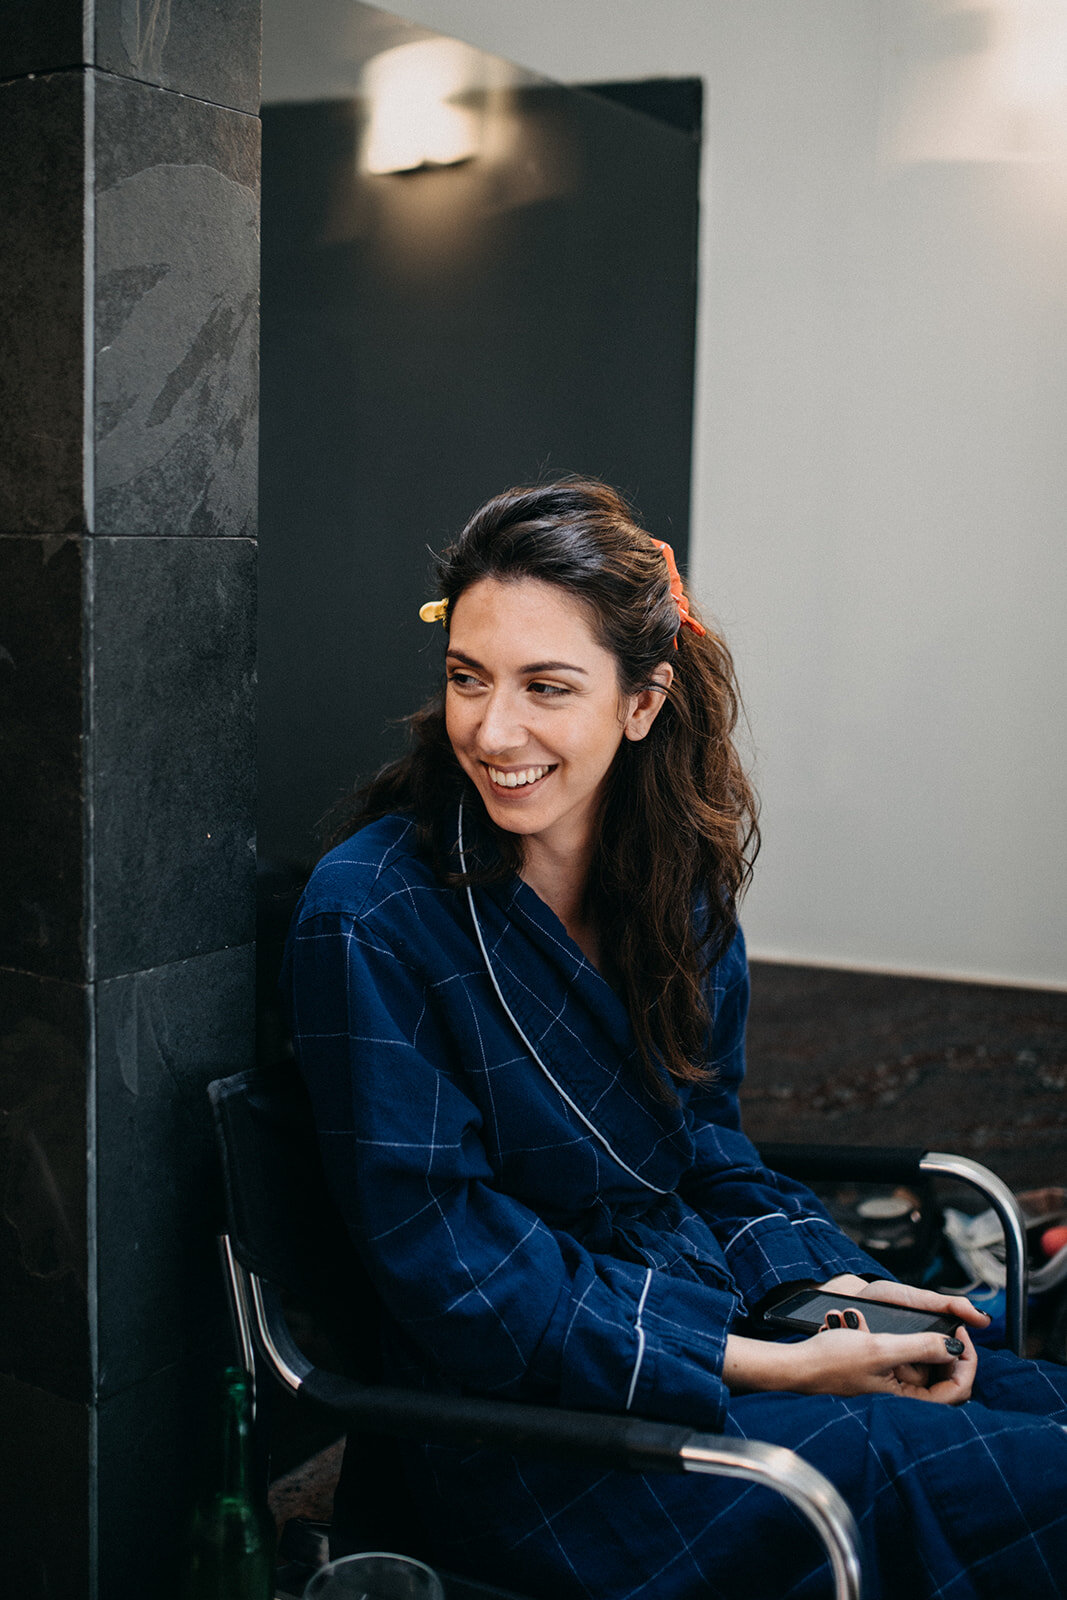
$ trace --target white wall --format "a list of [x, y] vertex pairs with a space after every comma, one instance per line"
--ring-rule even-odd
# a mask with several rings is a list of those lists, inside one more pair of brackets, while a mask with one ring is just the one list
[[400, 0], [403, 14], [565, 81], [699, 74], [707, 86], [692, 586], [734, 643], [752, 725], [766, 841], [744, 917], [754, 953], [790, 959], [1067, 986], [1067, 775], [1061, 627], [1067, 596], [1067, 0], [611, 0], [537, 0]]

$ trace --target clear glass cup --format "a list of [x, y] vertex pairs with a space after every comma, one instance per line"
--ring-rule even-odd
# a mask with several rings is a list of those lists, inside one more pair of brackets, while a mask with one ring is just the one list
[[384, 1552], [369, 1552], [342, 1557], [320, 1568], [312, 1577], [304, 1591], [304, 1600], [445, 1600], [444, 1588], [439, 1578], [431, 1568], [411, 1558]]

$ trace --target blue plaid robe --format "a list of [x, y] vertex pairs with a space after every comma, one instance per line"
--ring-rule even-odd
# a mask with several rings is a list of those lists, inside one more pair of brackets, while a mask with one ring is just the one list
[[[839, 1484], [876, 1551], [874, 1597], [1067, 1595], [1067, 1432], [1067, 1373], [993, 1352], [982, 1356], [982, 1402], [954, 1408], [884, 1396], [729, 1395], [720, 1375], [726, 1336], [738, 1317], [779, 1284], [880, 1269], [841, 1233], [808, 1190], [765, 1169], [738, 1125], [748, 978], [741, 933], [708, 978], [715, 1085], [666, 1105], [644, 1089], [624, 1005], [533, 891], [519, 880], [468, 894], [441, 886], [415, 850], [412, 823], [390, 816], [366, 828], [320, 861], [294, 919], [285, 978], [298, 1057], [312, 1097], [328, 1181], [386, 1307], [385, 1351], [393, 1378], [439, 1388], [637, 1415], [791, 1445]], [[428, 1446], [412, 1453], [411, 1477], [442, 1563], [541, 1596], [643, 1598], [828, 1593], [827, 1569], [795, 1513], [764, 1490], [713, 1479], [636, 1477]]]

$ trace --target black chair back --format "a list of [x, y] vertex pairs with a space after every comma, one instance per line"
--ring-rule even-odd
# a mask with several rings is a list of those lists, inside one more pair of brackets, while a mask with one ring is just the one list
[[[376, 1294], [324, 1181], [309, 1097], [295, 1066], [285, 1063], [276, 1067], [251, 1069], [209, 1085], [221, 1165], [226, 1223], [234, 1253], [241, 1264], [283, 1293], [296, 1339], [318, 1364], [371, 1384], [381, 1381], [381, 1319]], [[338, 1526], [343, 1525], [343, 1548], [411, 1548], [413, 1533], [397, 1444], [393, 1439], [349, 1432]]]

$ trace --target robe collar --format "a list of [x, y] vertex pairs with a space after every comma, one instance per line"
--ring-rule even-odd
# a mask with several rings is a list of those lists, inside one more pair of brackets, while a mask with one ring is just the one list
[[[646, 1192], [672, 1192], [693, 1154], [682, 1107], [661, 1102], [646, 1088], [639, 1053], [628, 1014], [620, 998], [572, 940], [558, 917], [523, 880], [514, 876], [497, 885], [469, 889], [467, 897], [484, 961], [502, 1006], [521, 1035], [531, 1059], [619, 1165]], [[457, 820], [457, 847], [461, 836], [471, 852], [472, 805], [461, 803]]]

